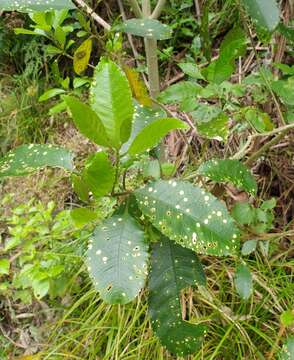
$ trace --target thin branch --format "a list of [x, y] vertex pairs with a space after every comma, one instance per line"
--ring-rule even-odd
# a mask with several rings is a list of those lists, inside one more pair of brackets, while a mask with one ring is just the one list
[[82, 0], [74, 0], [76, 3], [78, 5], [85, 10], [88, 15], [95, 21], [104, 28], [108, 31], [110, 31], [111, 27], [110, 24], [109, 24], [97, 14], [95, 13], [93, 9], [89, 6]]
[[263, 145], [258, 151], [253, 154], [247, 159], [246, 164], [248, 165], [252, 164], [252, 162], [265, 152], [271, 147], [280, 141], [288, 132], [290, 130], [294, 128], [294, 123], [292, 123], [275, 129], [271, 131], [263, 133], [257, 133], [249, 136], [245, 144], [232, 158], [233, 159], [238, 159], [238, 160], [244, 157], [248, 152], [251, 144], [254, 139], [258, 137], [261, 137], [277, 135], [276, 137], [275, 137], [271, 140]]
[[158, 19], [161, 14], [164, 7], [166, 3], [166, 0], [159, 0], [151, 16], [152, 19]]
[[134, 13], [137, 18], [141, 18], [143, 17], [142, 10], [141, 10], [139, 5], [137, 1], [138, 0], [129, 0], [129, 3]]
[[151, 7], [150, 0], [142, 0], [142, 8], [143, 18], [147, 18], [150, 17], [151, 13]]

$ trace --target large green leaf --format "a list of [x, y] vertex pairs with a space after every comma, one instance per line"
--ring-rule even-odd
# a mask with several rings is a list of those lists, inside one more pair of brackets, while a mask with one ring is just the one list
[[98, 198], [107, 194], [111, 191], [115, 180], [115, 170], [113, 166], [106, 153], [101, 151], [97, 153], [92, 157], [90, 159], [86, 165], [82, 175], [82, 178], [94, 196]]
[[66, 169], [70, 171], [73, 170], [73, 154], [67, 149], [51, 145], [29, 144], [31, 145], [22, 145], [7, 153], [4, 157], [0, 159], [0, 177], [13, 176], [20, 176], [29, 174], [37, 170], [48, 166], [53, 167], [58, 167]]
[[75, 8], [71, 0], [49, 0], [45, 1], [35, 0], [0, 0], [0, 10], [9, 11], [31, 12], [36, 11], [42, 11], [59, 10]]
[[128, 151], [130, 155], [136, 155], [143, 152], [156, 146], [165, 135], [172, 130], [179, 129], [187, 129], [188, 125], [182, 121], [175, 118], [164, 118], [162, 119], [158, 119], [154, 121], [142, 129], [140, 133], [136, 136], [130, 147]]
[[122, 26], [122, 31], [135, 35], [148, 38], [152, 38], [158, 40], [163, 40], [168, 39], [172, 36], [172, 31], [167, 24], [162, 24], [159, 20], [149, 19], [131, 19], [124, 22]]
[[204, 272], [198, 258], [193, 251], [184, 248], [174, 243], [166, 238], [162, 237], [160, 241], [153, 246], [151, 261], [151, 269], [149, 285], [149, 312], [151, 319], [153, 329], [163, 345], [171, 352], [180, 356], [184, 356], [193, 353], [200, 347], [205, 330], [205, 326], [193, 324], [183, 320], [182, 317], [181, 305], [179, 297], [182, 290], [190, 286], [201, 285], [205, 285], [206, 281]]
[[113, 61], [102, 60], [96, 68], [91, 89], [91, 106], [103, 123], [109, 138], [112, 142], [114, 147], [118, 147], [130, 138], [134, 108], [132, 101], [132, 93], [127, 78], [120, 68]]
[[242, 0], [248, 13], [259, 28], [265, 29], [270, 32], [274, 31], [279, 23], [280, 19], [280, 12], [276, 0]]
[[93, 280], [95, 287], [99, 292], [102, 299], [108, 303], [115, 304], [117, 303], [124, 304], [133, 300], [138, 294], [144, 283], [147, 273], [147, 261], [148, 255], [147, 250], [147, 245], [144, 240], [144, 233], [136, 221], [129, 215], [126, 212], [123, 216], [116, 215], [104, 221], [104, 223], [97, 227], [90, 242], [88, 250], [87, 262], [89, 267], [88, 269]]
[[246, 49], [246, 37], [244, 33], [240, 28], [236, 27], [231, 30], [226, 36], [221, 44], [220, 49], [220, 53], [219, 58], [210, 64], [205, 70], [206, 75], [208, 81], [220, 84], [231, 76], [234, 71], [235, 67], [235, 61], [238, 57], [243, 55]]
[[238, 231], [233, 220], [230, 216], [225, 206], [216, 198], [202, 189], [187, 182], [172, 180], [167, 181], [163, 180], [159, 180], [151, 183], [136, 191], [135, 195], [138, 201], [139, 206], [144, 215], [148, 217], [153, 225], [165, 235], [185, 247], [192, 249], [199, 253], [215, 255], [226, 255], [235, 254], [239, 248]]
[[207, 177], [214, 181], [219, 182], [231, 182], [237, 187], [244, 190], [253, 195], [255, 195], [257, 191], [257, 184], [255, 179], [247, 167], [237, 160], [229, 159], [215, 159], [202, 163], [198, 169], [198, 173]]
[[99, 118], [96, 114], [88, 105], [83, 103], [77, 99], [70, 96], [64, 97], [64, 99], [69, 108], [73, 118], [74, 123], [82, 134], [92, 141], [98, 145], [101, 145], [106, 147], [111, 145], [109, 141], [103, 124]]

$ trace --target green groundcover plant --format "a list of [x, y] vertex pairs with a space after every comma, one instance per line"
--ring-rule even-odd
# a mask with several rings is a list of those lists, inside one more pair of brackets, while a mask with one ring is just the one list
[[[205, 274], [197, 254], [220, 256], [236, 256], [239, 252], [240, 231], [224, 204], [200, 185], [170, 177], [169, 167], [154, 160], [148, 161], [150, 152], [168, 132], [177, 129], [184, 132], [189, 129], [188, 125], [179, 119], [169, 117], [160, 109], [140, 105], [133, 100], [129, 83], [123, 71], [111, 60], [102, 59], [96, 68], [92, 84], [89, 105], [71, 96], [63, 96], [75, 124], [81, 133], [98, 146], [98, 151], [87, 158], [81, 169], [75, 168], [73, 162], [74, 156], [69, 150], [49, 144], [41, 145], [36, 144], [22, 145], [6, 154], [0, 161], [0, 177], [17, 176], [29, 174], [45, 166], [60, 167], [71, 172], [74, 190], [87, 206], [73, 210], [72, 215], [81, 225], [97, 218], [91, 200], [110, 196], [118, 202], [113, 215], [97, 226], [90, 240], [85, 260], [94, 285], [103, 300], [111, 304], [124, 304], [133, 300], [143, 288], [148, 276], [149, 312], [154, 331], [161, 341], [171, 352], [182, 356], [195, 352], [201, 344], [207, 328], [200, 319], [198, 324], [190, 323], [182, 319], [180, 297], [182, 289], [192, 286], [205, 286]], [[248, 169], [240, 161], [227, 159], [215, 159], [202, 164], [197, 171], [203, 180], [219, 182], [230, 182], [252, 195], [257, 192], [257, 184]], [[250, 286], [251, 278], [245, 266], [239, 270], [239, 285]], [[146, 158], [150, 171], [142, 170], [143, 163], [146, 169]], [[243, 298], [248, 298], [248, 289], [243, 293]]]

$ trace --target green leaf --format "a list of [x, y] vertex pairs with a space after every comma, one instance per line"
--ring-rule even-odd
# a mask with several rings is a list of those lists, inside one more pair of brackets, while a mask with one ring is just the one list
[[178, 64], [178, 65], [185, 74], [195, 79], [200, 79], [204, 80], [204, 78], [198, 66], [194, 63], [193, 63], [187, 62], [189, 63], [182, 63]]
[[144, 233], [137, 222], [129, 215], [126, 212], [123, 216], [117, 215], [113, 216], [97, 227], [89, 244], [87, 259], [88, 269], [96, 289], [98, 290], [102, 299], [108, 303], [113, 304], [124, 304], [133, 300], [138, 294], [144, 284], [147, 272], [147, 266], [148, 250], [147, 245], [144, 240]]
[[37, 170], [48, 166], [53, 167], [59, 167], [71, 171], [73, 170], [73, 154], [69, 150], [51, 145], [29, 144], [31, 145], [22, 145], [9, 152], [3, 157], [0, 160], [0, 177], [13, 176], [20, 176], [29, 174]]
[[86, 70], [89, 62], [92, 50], [92, 41], [89, 37], [89, 39], [87, 39], [78, 47], [74, 53], [73, 65], [74, 67], [75, 72], [79, 75]]
[[288, 106], [294, 106], [294, 91], [293, 93], [294, 85], [294, 76], [290, 76], [287, 80], [281, 80], [273, 81], [271, 84], [272, 88], [276, 94], [280, 97], [284, 104]]
[[136, 137], [143, 129], [154, 121], [157, 120], [166, 116], [166, 114], [162, 109], [152, 108], [140, 105], [135, 103], [134, 108], [135, 110], [133, 120], [132, 130], [131, 135], [128, 141], [124, 144], [123, 145], [121, 149], [121, 153], [125, 153], [129, 148], [133, 141]]
[[285, 311], [281, 314], [280, 318], [282, 325], [286, 326], [284, 327], [292, 326], [290, 325], [294, 324], [294, 311], [292, 310], [289, 310]]
[[278, 355], [278, 360], [293, 360], [294, 358], [294, 337], [289, 337], [285, 342], [281, 350]]
[[121, 144], [126, 142], [130, 138], [134, 108], [132, 101], [132, 93], [127, 79], [125, 75], [119, 67], [114, 62], [110, 61], [102, 60], [96, 68], [91, 89], [91, 106], [103, 123], [109, 138], [112, 142], [114, 147], [118, 148]]
[[259, 28], [264, 29], [270, 32], [274, 31], [278, 25], [280, 21], [280, 12], [276, 0], [242, 0], [248, 13]]
[[251, 126], [257, 131], [261, 133], [273, 130], [274, 126], [274, 125], [272, 121], [267, 113], [263, 112], [258, 109], [254, 107], [248, 107], [244, 109], [243, 110], [246, 121], [248, 121]]
[[255, 210], [249, 203], [245, 202], [239, 202], [234, 205], [234, 206], [231, 212], [231, 214], [238, 224], [245, 225], [250, 225], [254, 223], [255, 217]]
[[72, 184], [74, 192], [78, 195], [79, 199], [83, 201], [84, 202], [88, 202], [89, 200], [89, 189], [87, 185], [80, 175], [72, 174], [71, 178], [72, 180]]
[[183, 320], [180, 298], [181, 291], [187, 287], [197, 285], [205, 285], [206, 282], [204, 273], [200, 261], [194, 252], [176, 244], [166, 238], [162, 237], [160, 241], [153, 245], [151, 261], [151, 270], [149, 284], [149, 312], [151, 319], [153, 329], [163, 345], [171, 352], [180, 356], [184, 356], [195, 352], [200, 347], [205, 331], [205, 326], [193, 324]]
[[168, 104], [173, 103], [180, 103], [186, 99], [188, 98], [195, 97], [201, 92], [202, 88], [199, 84], [193, 82], [187, 81], [182, 81], [178, 83], [170, 86], [159, 95], [158, 99], [160, 102]]
[[0, 275], [8, 275], [9, 273], [10, 267], [10, 263], [8, 259], [0, 259]]
[[46, 11], [57, 10], [70, 9], [74, 8], [72, 1], [68, 0], [51, 0], [50, 3], [38, 0], [20, 0], [16, 1], [8, 0], [0, 0], [0, 10], [9, 11], [31, 12], [38, 11]]
[[208, 81], [213, 83], [220, 84], [224, 81], [230, 78], [235, 69], [235, 61], [238, 57], [243, 55], [246, 50], [246, 37], [244, 32], [241, 28], [237, 27], [231, 30], [225, 37], [220, 47], [220, 53], [219, 58], [210, 64], [204, 71], [206, 75]]
[[158, 144], [163, 137], [168, 134], [171, 130], [180, 129], [187, 129], [188, 125], [182, 121], [175, 118], [165, 118], [159, 119], [154, 121], [150, 124], [143, 128], [140, 133], [136, 136], [127, 152], [133, 156], [143, 152], [149, 149], [151, 149]]
[[239, 295], [243, 300], [247, 300], [251, 296], [253, 289], [252, 280], [252, 276], [247, 266], [242, 264], [237, 267], [235, 275], [235, 283], [236, 289]]
[[241, 253], [245, 256], [250, 254], [254, 251], [256, 250], [257, 244], [257, 240], [249, 240], [245, 242], [242, 247]]
[[142, 212], [158, 230], [171, 239], [183, 246], [194, 250], [198, 253], [216, 255], [220, 256], [234, 254], [238, 251], [239, 244], [238, 237], [238, 230], [224, 205], [212, 195], [206, 192], [202, 189], [187, 182], [171, 180], [160, 180], [151, 183], [144, 187], [135, 191], [135, 195]]
[[83, 172], [82, 178], [85, 182], [89, 189], [93, 194], [94, 196], [98, 198], [107, 194], [111, 191], [115, 180], [115, 170], [113, 166], [106, 153], [101, 151], [92, 156], [89, 162], [87, 163]]
[[227, 115], [217, 106], [210, 105], [206, 104], [197, 104], [196, 110], [191, 113], [192, 118], [196, 121], [198, 131], [201, 135], [210, 139], [215, 139], [221, 141], [226, 141], [229, 132], [228, 125], [228, 121], [229, 119]]
[[107, 137], [106, 131], [104, 125], [96, 114], [88, 105], [83, 103], [77, 99], [70, 96], [65, 96], [64, 100], [69, 108], [74, 122], [77, 127], [82, 134], [95, 143], [102, 146], [107, 147], [111, 145]]
[[41, 102], [49, 100], [49, 99], [61, 94], [65, 93], [65, 90], [57, 88], [52, 88], [54, 89], [50, 89], [44, 93], [39, 97], [39, 101]]
[[124, 22], [121, 28], [125, 32], [130, 33], [134, 35], [159, 40], [163, 40], [168, 39], [172, 36], [172, 31], [166, 24], [162, 24], [160, 21], [152, 19], [131, 19]]
[[91, 210], [87, 208], [77, 208], [72, 210], [71, 209], [70, 215], [76, 227], [81, 227], [91, 222], [96, 220], [98, 216], [98, 214]]
[[257, 184], [255, 179], [247, 167], [237, 160], [229, 159], [216, 159], [214, 160], [210, 160], [202, 164], [198, 169], [198, 173], [207, 177], [214, 181], [219, 182], [230, 182], [240, 189], [244, 190], [253, 195], [256, 195], [257, 189]]

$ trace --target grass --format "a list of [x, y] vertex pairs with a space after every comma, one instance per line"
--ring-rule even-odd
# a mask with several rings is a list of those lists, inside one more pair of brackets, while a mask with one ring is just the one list
[[[192, 360], [217, 360], [266, 359], [268, 354], [275, 345], [280, 325], [279, 317], [282, 312], [294, 307], [293, 276], [293, 259], [289, 258], [289, 251], [285, 250], [275, 257], [271, 251], [270, 258], [265, 258], [259, 251], [248, 258], [248, 264], [254, 276], [254, 292], [250, 300], [242, 302], [236, 293], [233, 282], [235, 261], [221, 258], [217, 259], [203, 258], [208, 278], [207, 288], [202, 288], [193, 291], [189, 289], [182, 295], [183, 311], [185, 318], [193, 322], [202, 321], [208, 325], [208, 332], [202, 348], [194, 355], [186, 358]], [[66, 310], [62, 319], [56, 322], [51, 336], [48, 341], [48, 348], [43, 359], [83, 359], [124, 360], [175, 359], [162, 348], [152, 332], [147, 313], [147, 289], [133, 303], [123, 306], [111, 306], [102, 302], [88, 283], [75, 296], [72, 306]]]

